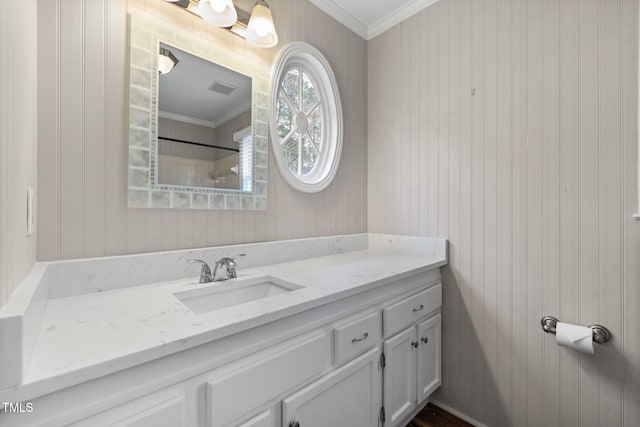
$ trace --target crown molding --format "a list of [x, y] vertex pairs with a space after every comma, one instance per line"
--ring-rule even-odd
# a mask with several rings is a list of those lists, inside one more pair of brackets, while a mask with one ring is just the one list
[[215, 122], [215, 126], [218, 127], [230, 120], [241, 114], [245, 112], [251, 108], [251, 99], [244, 102], [237, 107], [231, 110], [220, 117]]
[[163, 111], [158, 110], [158, 117], [169, 119], [186, 123], [198, 125], [212, 128], [216, 129], [216, 125], [214, 122], [195, 118]]
[[367, 26], [339, 6], [332, 0], [308, 0], [313, 4], [361, 37], [366, 40], [368, 39], [368, 30]]
[[164, 118], [182, 122], [192, 124], [208, 127], [215, 129], [230, 120], [250, 109], [251, 109], [251, 98], [237, 107], [221, 116], [217, 121], [209, 121], [163, 111], [158, 110], [158, 116]]
[[366, 39], [370, 40], [417, 13], [438, 1], [439, 0], [415, 0], [396, 10], [390, 14], [380, 19], [369, 26]]
[[396, 25], [427, 7], [437, 2], [439, 0], [415, 0], [398, 9], [368, 26], [360, 21], [337, 4], [335, 0], [308, 0], [313, 4], [364, 39], [369, 40], [381, 34]]

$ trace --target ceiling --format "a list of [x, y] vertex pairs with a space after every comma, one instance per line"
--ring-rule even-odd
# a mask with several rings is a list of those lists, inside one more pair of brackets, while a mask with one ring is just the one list
[[[251, 78], [161, 42], [160, 46], [169, 49], [179, 60], [178, 64], [168, 73], [159, 75], [159, 87], [158, 108], [160, 116], [191, 123], [212, 127], [216, 127], [228, 120], [249, 109], [251, 105]], [[237, 88], [228, 95], [224, 95], [208, 89], [216, 81]]]
[[437, 1], [438, 0], [308, 0], [312, 3], [363, 38], [368, 40], [373, 38]]

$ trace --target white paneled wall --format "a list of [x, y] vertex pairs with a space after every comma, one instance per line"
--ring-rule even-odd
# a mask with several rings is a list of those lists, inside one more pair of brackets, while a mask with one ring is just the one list
[[35, 259], [36, 249], [35, 234], [27, 238], [26, 229], [26, 192], [28, 186], [36, 188], [36, 133], [37, 119], [36, 72], [37, 56], [36, 52], [37, 2], [33, 0], [27, 0], [23, 2], [1, 2], [0, 7], [0, 54], [2, 58], [0, 65], [0, 306], [7, 301], [11, 294], [30, 269]]
[[274, 0], [270, 2], [280, 37], [280, 47], [292, 40], [308, 41], [319, 47], [331, 62], [337, 77], [344, 107], [345, 135], [342, 163], [336, 179], [328, 190], [314, 195], [301, 194], [291, 189], [281, 177], [271, 158], [269, 174], [269, 208], [263, 212], [128, 209], [126, 200], [127, 74], [127, 8], [139, 8], [175, 24], [192, 28], [193, 32], [221, 43], [237, 43], [237, 48], [246, 50], [247, 62], [257, 58], [270, 66], [278, 50], [253, 48], [194, 17], [169, 3], [158, 0], [53, 0], [39, 2], [39, 147], [40, 231], [38, 242], [38, 260], [49, 260], [109, 255], [247, 242], [360, 232], [366, 231], [366, 103], [367, 99], [366, 42], [304, 0]]
[[[443, 337], [443, 385], [436, 398], [490, 426], [627, 426], [640, 426], [640, 224], [633, 219], [637, 194], [638, 0], [442, 0], [368, 43], [369, 78], [368, 231], [450, 238], [450, 264], [444, 276]], [[539, 321], [544, 313], [579, 324], [602, 323], [611, 329], [615, 339], [591, 357], [557, 347], [552, 336], [542, 333]]]

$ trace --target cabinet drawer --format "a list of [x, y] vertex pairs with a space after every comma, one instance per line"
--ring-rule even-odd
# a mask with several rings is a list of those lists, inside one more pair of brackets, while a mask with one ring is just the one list
[[438, 284], [418, 293], [404, 299], [383, 309], [383, 317], [384, 333], [386, 337], [393, 335], [417, 320], [421, 318], [440, 307], [442, 303], [442, 286], [439, 282]]
[[376, 311], [340, 326], [333, 328], [334, 356], [334, 360], [337, 365], [375, 345], [381, 339], [381, 328], [380, 313]]
[[321, 333], [313, 336], [301, 342], [281, 346], [278, 351], [272, 351], [263, 358], [253, 358], [254, 362], [234, 371], [227, 375], [211, 380], [207, 382], [207, 398], [209, 417], [209, 426], [214, 427], [225, 425], [253, 409], [263, 404], [309, 379], [322, 373], [329, 365], [328, 339], [326, 333]]

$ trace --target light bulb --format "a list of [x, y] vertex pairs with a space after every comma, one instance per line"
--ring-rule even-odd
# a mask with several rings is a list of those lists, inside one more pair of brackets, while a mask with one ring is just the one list
[[269, 28], [268, 25], [263, 22], [258, 22], [255, 28], [256, 34], [260, 37], [265, 37], [268, 33]]
[[236, 23], [237, 19], [237, 13], [232, 0], [200, 0], [197, 8], [197, 12], [204, 20], [210, 24], [221, 27], [230, 27]]
[[215, 12], [220, 13], [224, 12], [226, 5], [224, 1], [218, 0], [212, 0], [210, 1], [212, 7]]
[[158, 61], [158, 65], [159, 71], [161, 74], [165, 74], [171, 71], [174, 65], [174, 64], [169, 57], [162, 55], [160, 55]]

